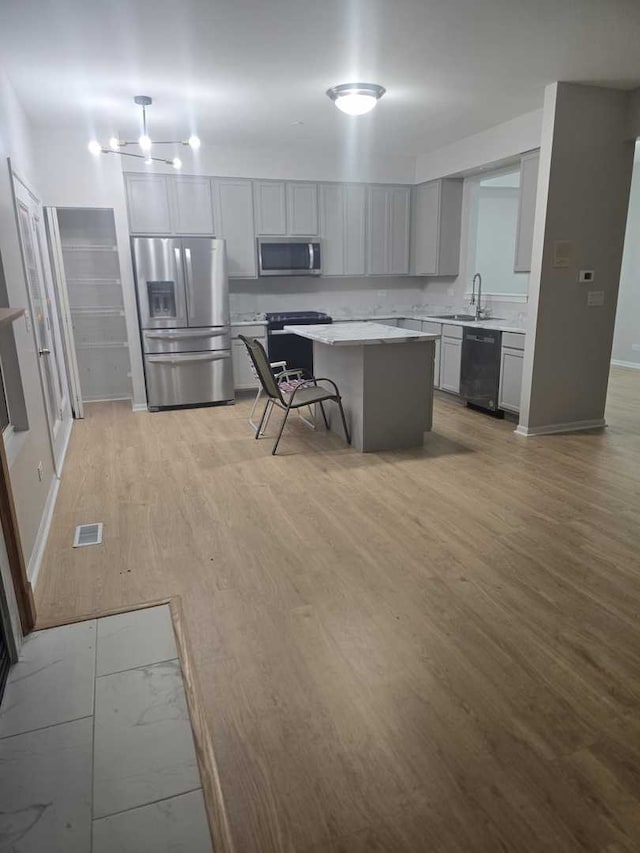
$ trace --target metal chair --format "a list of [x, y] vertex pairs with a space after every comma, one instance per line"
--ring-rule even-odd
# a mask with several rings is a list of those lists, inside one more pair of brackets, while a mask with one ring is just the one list
[[[297, 385], [291, 392], [283, 391], [271, 369], [266, 352], [259, 340], [238, 335], [245, 345], [267, 399], [255, 436], [256, 440], [261, 436], [261, 432], [267, 413], [274, 406], [281, 408], [285, 414], [271, 453], [275, 455], [290, 411], [315, 404], [319, 405], [327, 430], [329, 425], [323, 403], [327, 401], [335, 401], [338, 406], [347, 443], [351, 443], [341, 398], [337, 385], [331, 379], [310, 377], [302, 384]], [[317, 382], [327, 382], [332, 386], [333, 390], [320, 386]], [[297, 374], [300, 370], [290, 371]], [[280, 372], [279, 378], [284, 375]]]

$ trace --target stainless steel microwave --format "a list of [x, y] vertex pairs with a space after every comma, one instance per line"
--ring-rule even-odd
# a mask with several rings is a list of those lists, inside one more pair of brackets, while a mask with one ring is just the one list
[[302, 237], [285, 237], [281, 238], [258, 238], [258, 267], [260, 276], [281, 276], [320, 275], [322, 271], [321, 260], [321, 245], [320, 241]]

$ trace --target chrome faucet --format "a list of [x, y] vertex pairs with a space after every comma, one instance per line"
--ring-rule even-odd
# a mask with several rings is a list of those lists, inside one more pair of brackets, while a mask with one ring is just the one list
[[[481, 307], [482, 285], [482, 279], [480, 274], [476, 273], [473, 278], [472, 285], [471, 305], [475, 305], [475, 320], [478, 321], [481, 319], [482, 308]], [[477, 301], [476, 299], [476, 279], [478, 282]]]

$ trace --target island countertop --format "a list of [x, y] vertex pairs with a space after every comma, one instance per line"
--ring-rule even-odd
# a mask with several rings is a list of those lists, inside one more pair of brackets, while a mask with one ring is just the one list
[[370, 322], [342, 322], [334, 324], [302, 325], [286, 325], [283, 330], [317, 342], [333, 346], [354, 346], [431, 341], [438, 339], [441, 335], [416, 331]]

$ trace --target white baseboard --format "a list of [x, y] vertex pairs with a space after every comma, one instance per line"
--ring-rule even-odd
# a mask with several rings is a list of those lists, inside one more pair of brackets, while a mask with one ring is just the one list
[[36, 537], [34, 545], [27, 569], [27, 576], [34, 590], [36, 585], [51, 525], [60, 484], [60, 478], [54, 475], [50, 487], [40, 524]]
[[134, 412], [140, 412], [144, 411], [144, 412], [148, 411], [148, 407], [146, 403], [135, 403], [131, 405]]
[[59, 462], [59, 473], [61, 473], [63, 469], [70, 441], [70, 439], [73, 427], [74, 419], [70, 418], [68, 422], [67, 430], [63, 442], [62, 450]]
[[624, 361], [622, 360], [612, 359], [611, 364], [615, 366], [640, 370], [640, 363]]
[[607, 426], [605, 419], [596, 419], [594, 420], [587, 420], [543, 425], [530, 428], [519, 424], [514, 432], [521, 436], [527, 437], [565, 433], [603, 428]]

